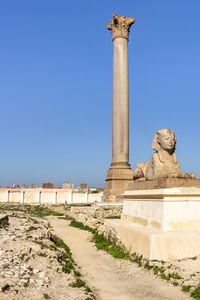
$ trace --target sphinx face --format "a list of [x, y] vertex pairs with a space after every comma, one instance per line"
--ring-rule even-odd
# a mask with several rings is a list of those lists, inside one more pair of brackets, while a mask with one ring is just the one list
[[167, 150], [173, 150], [175, 148], [176, 138], [175, 140], [175, 135], [172, 133], [166, 133], [168, 132], [160, 134], [159, 138], [159, 142], [162, 149]]

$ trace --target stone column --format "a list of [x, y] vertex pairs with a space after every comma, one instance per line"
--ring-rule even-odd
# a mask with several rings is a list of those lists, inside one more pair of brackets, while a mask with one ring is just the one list
[[24, 191], [21, 191], [20, 203], [24, 204]]
[[53, 195], [54, 200], [53, 198], [53, 204], [57, 204], [57, 192], [54, 192], [54, 197]]
[[38, 191], [38, 193], [36, 193], [36, 202], [37, 204], [41, 204], [41, 191]]
[[5, 198], [5, 202], [9, 202], [9, 195], [10, 191], [8, 189], [6, 192]]
[[106, 188], [104, 195], [104, 199], [108, 201], [120, 201], [121, 195], [128, 186], [129, 182], [133, 181], [133, 172], [129, 164], [129, 88], [128, 65], [128, 43], [130, 27], [134, 23], [135, 19], [133, 18], [128, 18], [114, 14], [111, 22], [107, 25], [107, 29], [112, 31], [113, 47], [113, 100], [112, 123], [112, 159], [111, 168], [107, 171]]

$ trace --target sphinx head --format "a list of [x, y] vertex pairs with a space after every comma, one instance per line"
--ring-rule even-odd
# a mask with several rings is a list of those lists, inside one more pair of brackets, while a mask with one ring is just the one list
[[176, 145], [176, 137], [174, 131], [170, 129], [162, 129], [158, 131], [157, 131], [152, 144], [152, 148], [157, 151], [161, 150], [162, 149], [167, 151], [171, 153], [172, 153], [175, 151]]

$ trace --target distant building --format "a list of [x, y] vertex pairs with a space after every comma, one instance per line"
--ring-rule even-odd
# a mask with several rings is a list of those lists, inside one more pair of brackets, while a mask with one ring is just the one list
[[97, 188], [97, 192], [100, 193], [100, 192], [104, 192], [105, 189], [103, 188]]
[[11, 187], [14, 188], [20, 188], [20, 186], [16, 184], [15, 184]]
[[74, 189], [74, 184], [73, 183], [69, 183], [67, 180], [63, 185], [62, 183], [62, 188], [65, 189]]
[[55, 188], [54, 184], [52, 183], [42, 183], [42, 188], [47, 189]]
[[28, 188], [34, 189], [38, 188], [36, 184], [31, 184]]
[[23, 183], [22, 188], [28, 188], [28, 187], [25, 183], [24, 185]]
[[85, 183], [81, 183], [80, 185], [80, 189], [88, 189], [88, 184]]
[[97, 193], [104, 192], [104, 188], [89, 188], [90, 193]]

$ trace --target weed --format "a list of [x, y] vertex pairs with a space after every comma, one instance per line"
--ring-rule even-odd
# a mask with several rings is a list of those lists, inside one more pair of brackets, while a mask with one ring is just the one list
[[190, 290], [192, 286], [190, 285], [183, 285], [182, 287], [182, 291], [186, 292], [190, 292]]
[[165, 270], [165, 268], [163, 267], [154, 266], [153, 271], [153, 272], [155, 275], [159, 274], [163, 274]]
[[27, 281], [25, 284], [24, 282], [24, 287], [28, 287], [29, 285]]
[[200, 299], [200, 285], [196, 287], [196, 289], [191, 292], [190, 296], [196, 299]]
[[51, 298], [48, 294], [44, 293], [43, 295], [45, 299], [50, 299]]
[[74, 268], [74, 260], [73, 260], [71, 252], [68, 246], [59, 238], [51, 234], [50, 239], [54, 244], [56, 246], [54, 247], [55, 249], [57, 248], [55, 247], [65, 249], [63, 250], [66, 251], [58, 255], [57, 259], [58, 261], [62, 266], [62, 271], [65, 273], [70, 273]]
[[91, 232], [93, 235], [91, 241], [94, 242], [97, 248], [97, 249], [106, 251], [106, 252], [110, 254], [115, 258], [124, 259], [128, 259], [129, 257], [129, 256], [121, 247], [116, 245], [107, 239], [105, 237], [103, 234], [98, 234], [98, 232], [94, 229], [88, 226], [83, 224], [84, 223], [78, 222], [73, 220], [72, 222], [71, 220], [70, 226], [74, 227]]
[[144, 268], [149, 270], [153, 268], [153, 266], [151, 266], [150, 267], [149, 262], [146, 262], [144, 266]]
[[180, 284], [176, 281], [174, 281], [173, 284], [174, 286], [178, 286]]
[[121, 216], [119, 215], [115, 215], [113, 216], [108, 216], [104, 218], [106, 219], [121, 219]]
[[8, 225], [9, 225], [8, 222], [8, 218], [7, 220], [6, 218], [2, 220], [0, 224], [0, 229], [7, 229]]
[[49, 256], [45, 253], [40, 252], [39, 254], [38, 252], [38, 256], [42, 257], [46, 257]]
[[70, 220], [74, 220], [75, 219], [67, 215], [66, 215], [62, 217], [58, 217], [58, 219]]
[[39, 229], [37, 228], [39, 227], [31, 226], [30, 225], [29, 229], [26, 230], [29, 232], [35, 230]]
[[82, 277], [81, 276], [80, 272], [76, 271], [74, 271], [74, 276], [78, 277]]
[[168, 273], [167, 275], [163, 273], [161, 273], [160, 276], [162, 279], [169, 281], [170, 279], [170, 275]]
[[85, 286], [85, 292], [87, 293], [91, 293], [93, 291], [87, 286]]
[[175, 273], [170, 273], [168, 274], [171, 278], [179, 280], [179, 279], [183, 279], [182, 275], [181, 277], [177, 272]]
[[24, 259], [27, 254], [26, 253], [22, 253], [24, 254], [19, 255], [19, 257], [21, 260], [25, 260]]
[[171, 264], [166, 267], [169, 269], [173, 268], [172, 267], [172, 264]]
[[4, 210], [16, 212], [17, 211], [21, 211], [28, 214], [33, 215], [37, 217], [43, 218], [43, 217], [52, 215], [55, 216], [61, 216], [64, 214], [60, 213], [59, 213], [49, 209], [49, 208], [38, 205], [37, 206], [27, 205], [0, 205], [0, 211], [4, 211]]
[[76, 281], [71, 284], [71, 287], [78, 288], [84, 287], [86, 285], [84, 281], [79, 278], [76, 278]]
[[94, 242], [97, 248], [97, 249], [106, 251], [107, 253], [111, 254], [114, 258], [123, 259], [127, 259], [129, 258], [129, 254], [127, 254], [124, 250], [124, 249], [119, 246], [116, 245], [107, 239], [105, 237], [103, 234], [98, 234], [97, 231], [95, 231], [91, 240], [92, 241]]
[[83, 223], [73, 220], [72, 220], [70, 224], [70, 226], [81, 229], [82, 230], [88, 231], [92, 233], [95, 233], [96, 231], [96, 230], [91, 228], [91, 227], [88, 226], [83, 224]]

